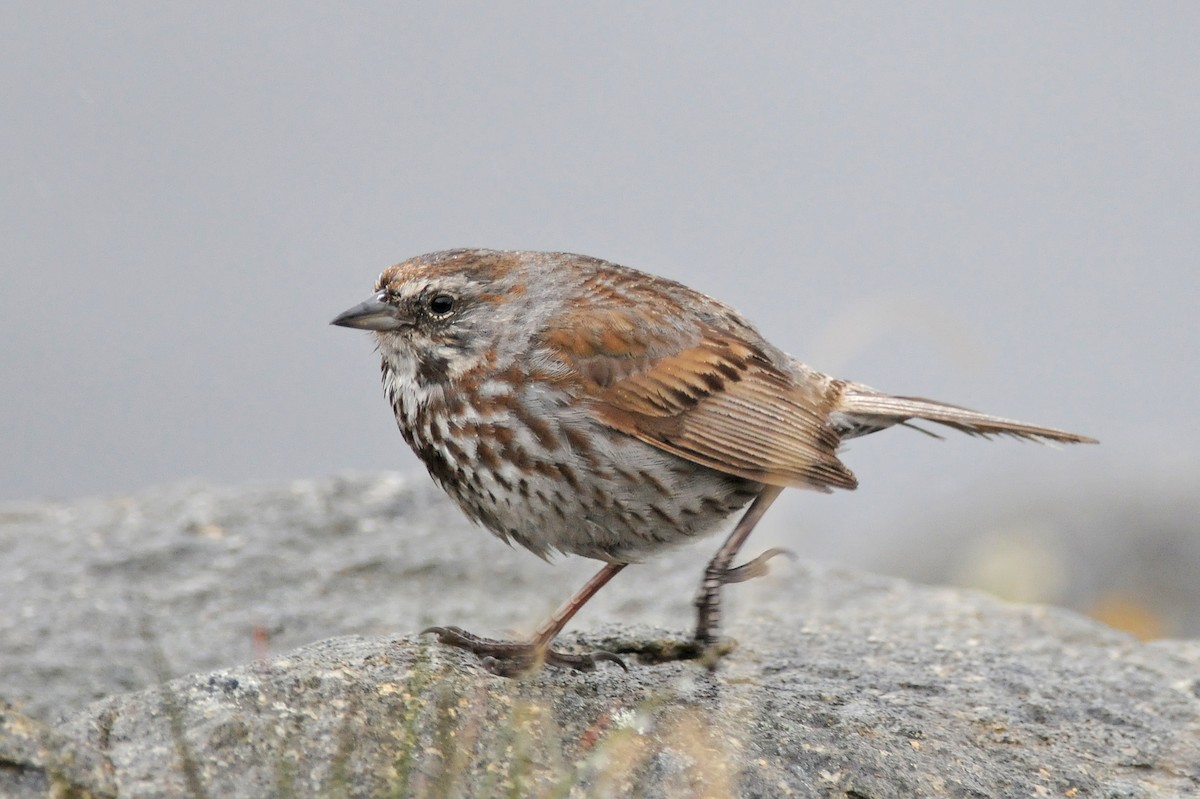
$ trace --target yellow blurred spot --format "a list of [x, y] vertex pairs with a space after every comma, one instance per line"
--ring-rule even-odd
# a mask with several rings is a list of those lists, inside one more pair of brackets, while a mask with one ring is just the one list
[[1101, 596], [1087, 611], [1090, 616], [1108, 625], [1132, 634], [1142, 641], [1164, 637], [1166, 633], [1165, 624], [1161, 617], [1146, 605], [1135, 597], [1125, 594], [1115, 592]]

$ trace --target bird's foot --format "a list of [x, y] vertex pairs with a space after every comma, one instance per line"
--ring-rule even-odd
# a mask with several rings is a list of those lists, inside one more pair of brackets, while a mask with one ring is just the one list
[[749, 561], [739, 566], [730, 568], [725, 571], [722, 580], [723, 584], [739, 583], [759, 577], [766, 576], [769, 572], [768, 561], [780, 555], [784, 555], [794, 562], [798, 559], [795, 553], [790, 550], [782, 548], [771, 548]]
[[531, 642], [505, 641], [481, 637], [454, 626], [443, 627], [433, 626], [420, 632], [436, 634], [440, 643], [469, 651], [481, 658], [481, 664], [484, 669], [499, 676], [514, 677], [534, 671], [542, 666], [588, 672], [596, 669], [600, 662], [612, 662], [629, 671], [621, 658], [615, 654], [603, 651], [583, 654], [565, 653]]

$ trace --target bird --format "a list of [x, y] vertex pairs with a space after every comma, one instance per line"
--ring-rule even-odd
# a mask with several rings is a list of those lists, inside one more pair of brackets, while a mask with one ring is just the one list
[[510, 676], [541, 666], [588, 671], [607, 661], [626, 667], [616, 654], [560, 652], [551, 643], [581, 607], [624, 568], [670, 547], [720, 531], [735, 513], [747, 508], [705, 569], [695, 600], [696, 628], [685, 653], [713, 652], [719, 637], [721, 588], [765, 573], [768, 561], [785, 550], [772, 549], [736, 567], [733, 562], [758, 521], [786, 487], [823, 491], [857, 488], [856, 476], [837, 456], [841, 442], [921, 419], [975, 436], [1095, 444], [1091, 437], [996, 416], [921, 397], [893, 395], [820, 372], [768, 342], [746, 318], [727, 305], [678, 282], [593, 257], [561, 252], [455, 249], [421, 255], [384, 269], [370, 298], [338, 315], [330, 324], [372, 332], [379, 353], [383, 387], [402, 435], [436, 482], [469, 517], [503, 540], [545, 558], [558, 553], [600, 560], [602, 568], [524, 642], [484, 638], [454, 626], [428, 628], [442, 643], [474, 652], [489, 671]]

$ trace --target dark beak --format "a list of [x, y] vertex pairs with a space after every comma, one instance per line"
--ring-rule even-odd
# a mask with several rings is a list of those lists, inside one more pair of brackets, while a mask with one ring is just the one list
[[397, 331], [412, 324], [412, 320], [406, 317], [398, 308], [383, 301], [381, 293], [339, 315], [331, 321], [332, 325], [375, 331]]

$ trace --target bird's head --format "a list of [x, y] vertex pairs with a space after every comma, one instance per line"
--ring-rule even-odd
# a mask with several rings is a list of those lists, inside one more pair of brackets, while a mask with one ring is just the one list
[[527, 266], [520, 254], [485, 250], [454, 250], [419, 256], [383, 270], [377, 281], [375, 295], [336, 317], [331, 324], [372, 331], [386, 365], [397, 375], [411, 376], [421, 382], [446, 382], [479, 367], [494, 366], [518, 356], [528, 342], [535, 320], [529, 310]]

